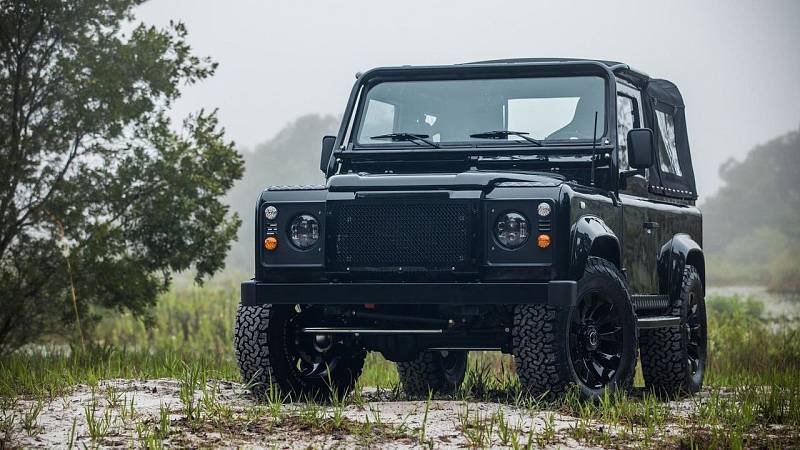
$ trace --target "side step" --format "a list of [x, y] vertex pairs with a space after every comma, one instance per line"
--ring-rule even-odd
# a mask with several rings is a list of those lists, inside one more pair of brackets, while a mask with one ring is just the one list
[[680, 325], [680, 317], [674, 316], [654, 316], [650, 317], [641, 317], [637, 319], [637, 327], [640, 329], [651, 329], [678, 326]]
[[311, 334], [374, 334], [378, 335], [413, 334], [442, 334], [444, 330], [440, 329], [387, 329], [365, 328], [350, 328], [328, 327], [307, 327], [301, 329], [301, 332]]

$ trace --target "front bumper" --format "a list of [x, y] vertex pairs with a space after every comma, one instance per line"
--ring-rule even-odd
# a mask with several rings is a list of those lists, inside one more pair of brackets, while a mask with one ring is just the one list
[[251, 280], [241, 283], [241, 304], [249, 306], [268, 304], [469, 304], [473, 305], [486, 304], [543, 304], [557, 306], [571, 306], [575, 304], [577, 296], [577, 286], [575, 281], [564, 280], [533, 283], [265, 283]]

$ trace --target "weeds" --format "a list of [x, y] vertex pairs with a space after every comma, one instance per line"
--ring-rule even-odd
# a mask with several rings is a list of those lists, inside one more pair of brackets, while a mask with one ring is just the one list
[[75, 443], [76, 434], [77, 422], [77, 418], [73, 418], [72, 425], [70, 431], [67, 445], [67, 449], [70, 450], [72, 449]]
[[43, 403], [41, 399], [31, 404], [28, 410], [24, 412], [23, 417], [22, 425], [24, 430], [29, 437], [35, 436], [38, 432], [37, 420], [43, 408]]
[[4, 436], [0, 440], [0, 447], [14, 447], [11, 445], [14, 436], [15, 424], [17, 417], [15, 411], [11, 408], [6, 409], [4, 408], [2, 412], [2, 416], [0, 418], [0, 432]]
[[307, 399], [299, 410], [298, 419], [301, 424], [312, 429], [320, 429], [325, 415], [322, 408], [317, 403], [311, 399]]
[[542, 447], [551, 444], [555, 442], [556, 433], [555, 422], [555, 414], [549, 413], [544, 421], [542, 432], [537, 434], [537, 444]]
[[331, 410], [330, 419], [333, 429], [337, 430], [342, 429], [345, 421], [344, 413], [345, 401], [347, 397], [347, 393], [340, 393], [336, 390], [333, 390], [331, 394], [331, 402], [332, 406]]
[[202, 406], [198, 409], [203, 412], [208, 420], [210, 420], [217, 429], [228, 428], [234, 424], [234, 413], [231, 407], [218, 401], [217, 396], [218, 387], [217, 383], [213, 383], [210, 387], [206, 384], [201, 385], [202, 396], [199, 405]]
[[109, 384], [106, 388], [106, 402], [109, 409], [115, 409], [119, 406], [122, 395], [113, 385]]
[[496, 412], [494, 419], [497, 425], [497, 432], [500, 442], [503, 446], [507, 446], [511, 440], [515, 431], [514, 427], [509, 424], [505, 417], [501, 406]]
[[425, 442], [426, 429], [428, 417], [428, 415], [430, 408], [433, 392], [429, 389], [427, 399], [425, 403], [425, 408], [423, 418], [421, 422], [421, 425], [419, 434], [419, 438], [420, 442]]
[[200, 384], [200, 368], [195, 365], [185, 365], [180, 382], [179, 397], [183, 406], [183, 411], [187, 420], [191, 424], [196, 425], [200, 419], [201, 409], [201, 405], [200, 400], [196, 400], [194, 394]]
[[153, 428], [148, 422], [138, 422], [136, 425], [136, 431], [139, 447], [144, 449], [153, 450], [159, 450], [163, 448], [163, 439], [159, 434], [158, 430]]
[[283, 404], [287, 397], [282, 397], [279, 388], [275, 385], [270, 385], [269, 389], [267, 390], [266, 397], [270, 414], [274, 421], [278, 423], [282, 420], [283, 412]]
[[459, 415], [459, 421], [461, 430], [467, 441], [469, 446], [475, 448], [479, 448], [491, 446], [492, 440], [492, 434], [494, 429], [496, 417], [493, 415], [481, 414], [480, 410], [476, 409], [474, 415], [470, 412], [469, 404], [465, 402], [463, 413]]
[[[179, 378], [180, 414], [191, 428], [212, 427], [223, 432], [252, 427], [263, 431], [259, 422], [268, 413], [269, 427], [298, 425], [322, 432], [341, 430], [357, 435], [360, 443], [371, 446], [378, 438], [408, 435], [408, 415], [398, 427], [390, 427], [375, 406], [369, 404], [362, 393], [363, 386], [376, 386], [381, 398], [404, 399], [394, 365], [373, 352], [368, 355], [363, 373], [353, 393], [335, 393], [329, 409], [307, 400], [294, 410], [285, 408], [288, 400], [274, 387], [265, 390], [264, 404], [238, 411], [220, 400], [217, 385], [206, 380], [239, 380], [229, 343], [236, 304], [231, 289], [190, 289], [166, 294], [152, 312], [154, 323], [150, 328], [127, 314], [106, 317], [97, 329], [96, 337], [109, 344], [81, 347], [39, 347], [0, 358], [0, 431], [6, 444], [17, 429], [29, 435], [38, 433], [42, 402], [65, 393], [82, 382], [104, 397], [101, 409], [93, 398], [84, 408], [89, 437], [100, 442], [114, 424], [112, 412], [125, 425], [135, 426], [141, 447], [156, 447], [185, 421], [170, 422], [170, 408], [162, 404], [157, 418], [138, 423], [134, 395], [124, 395], [113, 384], [101, 390], [99, 381], [111, 378]], [[559, 440], [554, 414], [544, 414], [541, 428], [527, 430], [511, 416], [511, 407], [530, 413], [548, 409], [576, 417], [567, 432], [587, 444], [606, 446], [610, 439], [636, 439], [642, 447], [657, 446], [664, 442], [687, 447], [773, 446], [792, 443], [800, 426], [800, 332], [795, 324], [780, 320], [762, 320], [763, 305], [756, 301], [736, 298], [709, 298], [708, 303], [710, 357], [707, 372], [708, 397], [697, 398], [688, 416], [673, 416], [668, 404], [647, 391], [632, 394], [606, 393], [596, 402], [582, 402], [575, 390], [554, 404], [525, 394], [518, 383], [512, 357], [495, 353], [471, 352], [467, 377], [454, 398], [465, 401], [488, 400], [509, 404], [493, 412], [483, 412], [468, 404], [459, 414], [457, 425], [471, 446], [509, 446], [516, 449], [552, 445]], [[430, 411], [434, 398], [428, 395], [420, 427], [412, 433], [421, 446], [430, 446]], [[364, 422], [356, 425], [345, 417], [347, 403], [368, 408]], [[33, 402], [23, 407], [11, 403], [21, 395]], [[670, 437], [674, 424], [686, 431], [681, 435]]]
[[128, 401], [128, 397], [127, 395], [123, 397], [121, 406], [119, 409], [119, 416], [123, 423], [127, 423], [135, 418], [135, 396], [133, 395], [130, 396], [130, 401]]
[[159, 407], [159, 426], [157, 432], [158, 437], [163, 440], [169, 436], [170, 430], [170, 410], [168, 405], [161, 403]]
[[84, 408], [87, 427], [90, 438], [94, 443], [105, 437], [109, 430], [111, 425], [111, 409], [104, 409], [102, 414], [98, 415], [97, 413], [98, 407], [97, 403], [93, 398]]

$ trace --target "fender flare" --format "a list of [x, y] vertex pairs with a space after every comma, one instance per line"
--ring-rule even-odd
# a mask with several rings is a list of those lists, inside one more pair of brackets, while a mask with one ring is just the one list
[[619, 239], [613, 231], [600, 217], [593, 215], [585, 215], [578, 218], [570, 228], [570, 243], [569, 268], [570, 278], [576, 280], [582, 276], [589, 256], [597, 256], [608, 260], [620, 268], [621, 259]]
[[680, 233], [675, 235], [661, 247], [659, 254], [658, 267], [659, 291], [663, 294], [667, 294], [672, 298], [677, 298], [680, 294], [683, 276], [686, 265], [691, 265], [698, 270], [703, 285], [703, 289], [705, 294], [705, 260], [703, 251], [700, 245], [687, 234]]

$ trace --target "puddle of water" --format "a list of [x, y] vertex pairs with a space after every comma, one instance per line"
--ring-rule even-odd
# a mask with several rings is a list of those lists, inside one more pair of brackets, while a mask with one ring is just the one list
[[800, 293], [778, 293], [770, 292], [763, 286], [709, 286], [706, 291], [706, 297], [719, 296], [738, 296], [744, 298], [750, 297], [760, 300], [764, 303], [764, 314], [765, 318], [775, 318], [800, 319]]

